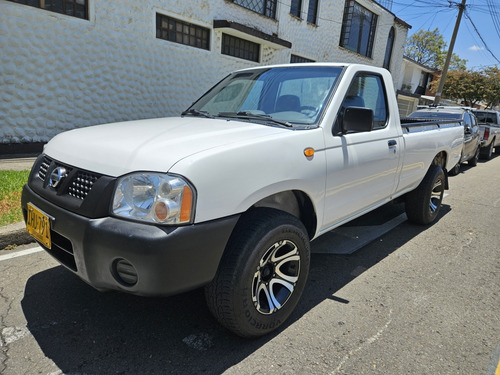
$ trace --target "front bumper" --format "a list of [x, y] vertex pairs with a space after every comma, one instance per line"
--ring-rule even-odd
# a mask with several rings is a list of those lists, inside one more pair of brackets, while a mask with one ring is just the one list
[[21, 201], [26, 220], [26, 203], [31, 203], [50, 216], [52, 249], [41, 246], [62, 264], [98, 290], [118, 290], [134, 294], [148, 296], [167, 296], [194, 289], [208, 283], [213, 279], [230, 235], [240, 215], [236, 215], [200, 224], [175, 227], [165, 227], [128, 221], [112, 217], [96, 218], [89, 218], [79, 215], [55, 205], [41, 197], [26, 185], [23, 190]]

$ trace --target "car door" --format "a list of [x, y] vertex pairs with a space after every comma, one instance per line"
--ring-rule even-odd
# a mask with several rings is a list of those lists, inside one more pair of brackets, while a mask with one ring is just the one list
[[473, 122], [469, 113], [465, 112], [463, 117], [464, 121], [464, 143], [462, 160], [468, 160], [475, 150], [476, 145], [474, 141], [473, 126]]
[[[326, 134], [327, 182], [325, 200], [325, 210], [322, 230], [326, 231], [330, 228], [388, 199], [395, 190], [399, 173], [401, 151], [404, 147], [400, 127], [393, 121], [391, 124], [387, 97], [383, 78], [375, 73], [359, 73], [354, 77], [346, 94], [338, 114], [336, 123], [333, 128], [333, 134]], [[374, 119], [374, 130], [367, 132], [355, 132], [344, 134], [339, 133], [344, 109], [351, 106], [363, 107], [373, 109]]]

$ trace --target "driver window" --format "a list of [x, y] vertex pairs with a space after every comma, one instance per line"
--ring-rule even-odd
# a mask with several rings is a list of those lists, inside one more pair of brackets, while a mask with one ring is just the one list
[[360, 73], [354, 78], [344, 99], [341, 109], [340, 115], [342, 115], [345, 109], [352, 106], [369, 108], [373, 110], [374, 118], [374, 130], [383, 128], [386, 126], [388, 117], [387, 104], [387, 100], [383, 83], [382, 77], [368, 73]]

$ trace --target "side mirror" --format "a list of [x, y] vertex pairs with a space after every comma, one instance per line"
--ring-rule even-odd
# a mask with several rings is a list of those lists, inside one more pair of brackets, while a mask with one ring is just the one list
[[373, 130], [373, 110], [368, 108], [360, 107], [346, 107], [343, 117], [342, 126], [342, 133], [344, 134], [350, 131], [359, 132], [365, 132]]

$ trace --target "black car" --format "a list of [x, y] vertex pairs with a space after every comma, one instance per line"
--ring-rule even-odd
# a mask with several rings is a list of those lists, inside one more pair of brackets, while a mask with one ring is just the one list
[[476, 166], [479, 158], [481, 143], [481, 137], [477, 119], [470, 109], [458, 107], [428, 107], [430, 108], [421, 109], [411, 113], [408, 117], [412, 118], [429, 119], [429, 120], [434, 119], [438, 120], [447, 119], [462, 120], [464, 127], [464, 143], [460, 162], [448, 172], [451, 175], [457, 175], [460, 171], [461, 163], [467, 161], [469, 166]]

